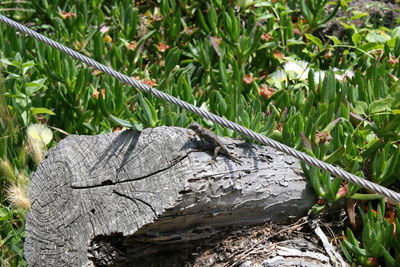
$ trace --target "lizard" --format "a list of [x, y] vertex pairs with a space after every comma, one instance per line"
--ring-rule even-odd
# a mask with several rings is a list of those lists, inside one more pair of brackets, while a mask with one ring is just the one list
[[195, 122], [194, 122], [187, 126], [191, 129], [210, 145], [214, 150], [214, 154], [212, 158], [212, 163], [214, 163], [219, 152], [237, 163], [241, 163], [242, 161], [231, 153], [221, 141], [214, 133], [209, 130], [206, 129]]

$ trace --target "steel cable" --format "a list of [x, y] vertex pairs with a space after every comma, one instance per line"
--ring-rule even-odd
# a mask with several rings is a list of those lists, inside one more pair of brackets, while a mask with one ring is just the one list
[[324, 162], [318, 159], [312, 157], [303, 152], [298, 151], [294, 149], [233, 122], [207, 111], [201, 109], [191, 104], [151, 87], [134, 80], [129, 77], [71, 49], [40, 34], [0, 14], [0, 20], [10, 26], [46, 44], [51, 46], [92, 67], [116, 78], [123, 82], [132, 86], [144, 92], [149, 93], [159, 98], [175, 104], [200, 116], [208, 119], [221, 125], [252, 138], [262, 143], [284, 152], [311, 165], [326, 171], [333, 175], [380, 194], [400, 203], [400, 194], [394, 191], [350, 173], [340, 168]]

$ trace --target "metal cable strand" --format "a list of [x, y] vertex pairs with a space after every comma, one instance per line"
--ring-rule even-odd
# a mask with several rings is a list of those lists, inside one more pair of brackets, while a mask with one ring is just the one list
[[315, 166], [332, 174], [362, 187], [385, 196], [400, 203], [400, 194], [382, 186], [352, 174], [340, 168], [324, 162], [271, 139], [235, 123], [183, 101], [156, 89], [152, 88], [133, 79], [77, 52], [34, 31], [0, 14], [0, 20], [12, 27], [32, 37], [61, 51], [82, 62], [114, 77], [144, 92], [152, 94], [157, 97], [175, 104], [200, 116], [208, 119], [221, 125], [243, 134], [271, 147], [284, 152], [311, 165]]

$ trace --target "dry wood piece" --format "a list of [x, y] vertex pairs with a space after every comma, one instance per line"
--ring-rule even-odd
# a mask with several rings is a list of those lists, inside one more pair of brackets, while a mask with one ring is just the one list
[[135, 266], [135, 260], [167, 248], [172, 249], [187, 247], [216, 234], [226, 227], [261, 224], [267, 221], [282, 223], [291, 218], [302, 217], [315, 201], [314, 194], [308, 185], [297, 160], [273, 149], [227, 138], [220, 138], [226, 147], [243, 162], [235, 162], [222, 155], [218, 156], [214, 164], [209, 164], [213, 152], [204, 150], [201, 139], [190, 130], [173, 127], [160, 127], [141, 131], [127, 130], [116, 133], [93, 136], [69, 136], [46, 154], [45, 159], [33, 175], [28, 194], [32, 207], [27, 215], [25, 250], [25, 256], [30, 266]]

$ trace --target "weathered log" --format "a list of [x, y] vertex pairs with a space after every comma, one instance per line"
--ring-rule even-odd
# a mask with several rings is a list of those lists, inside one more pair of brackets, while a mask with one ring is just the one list
[[219, 155], [216, 163], [210, 164], [212, 152], [203, 150], [202, 141], [191, 130], [173, 127], [160, 127], [141, 131], [129, 130], [115, 133], [93, 136], [69, 136], [48, 152], [44, 160], [32, 177], [28, 193], [32, 206], [27, 215], [25, 248], [25, 257], [30, 266], [116, 266], [134, 262], [135, 258], [150, 254], [166, 247], [190, 246], [194, 241], [209, 237], [225, 227], [261, 224], [267, 221], [282, 223], [291, 218], [303, 216], [315, 201], [314, 194], [308, 185], [297, 160], [273, 149], [229, 138], [220, 138], [244, 163], [237, 163]]

